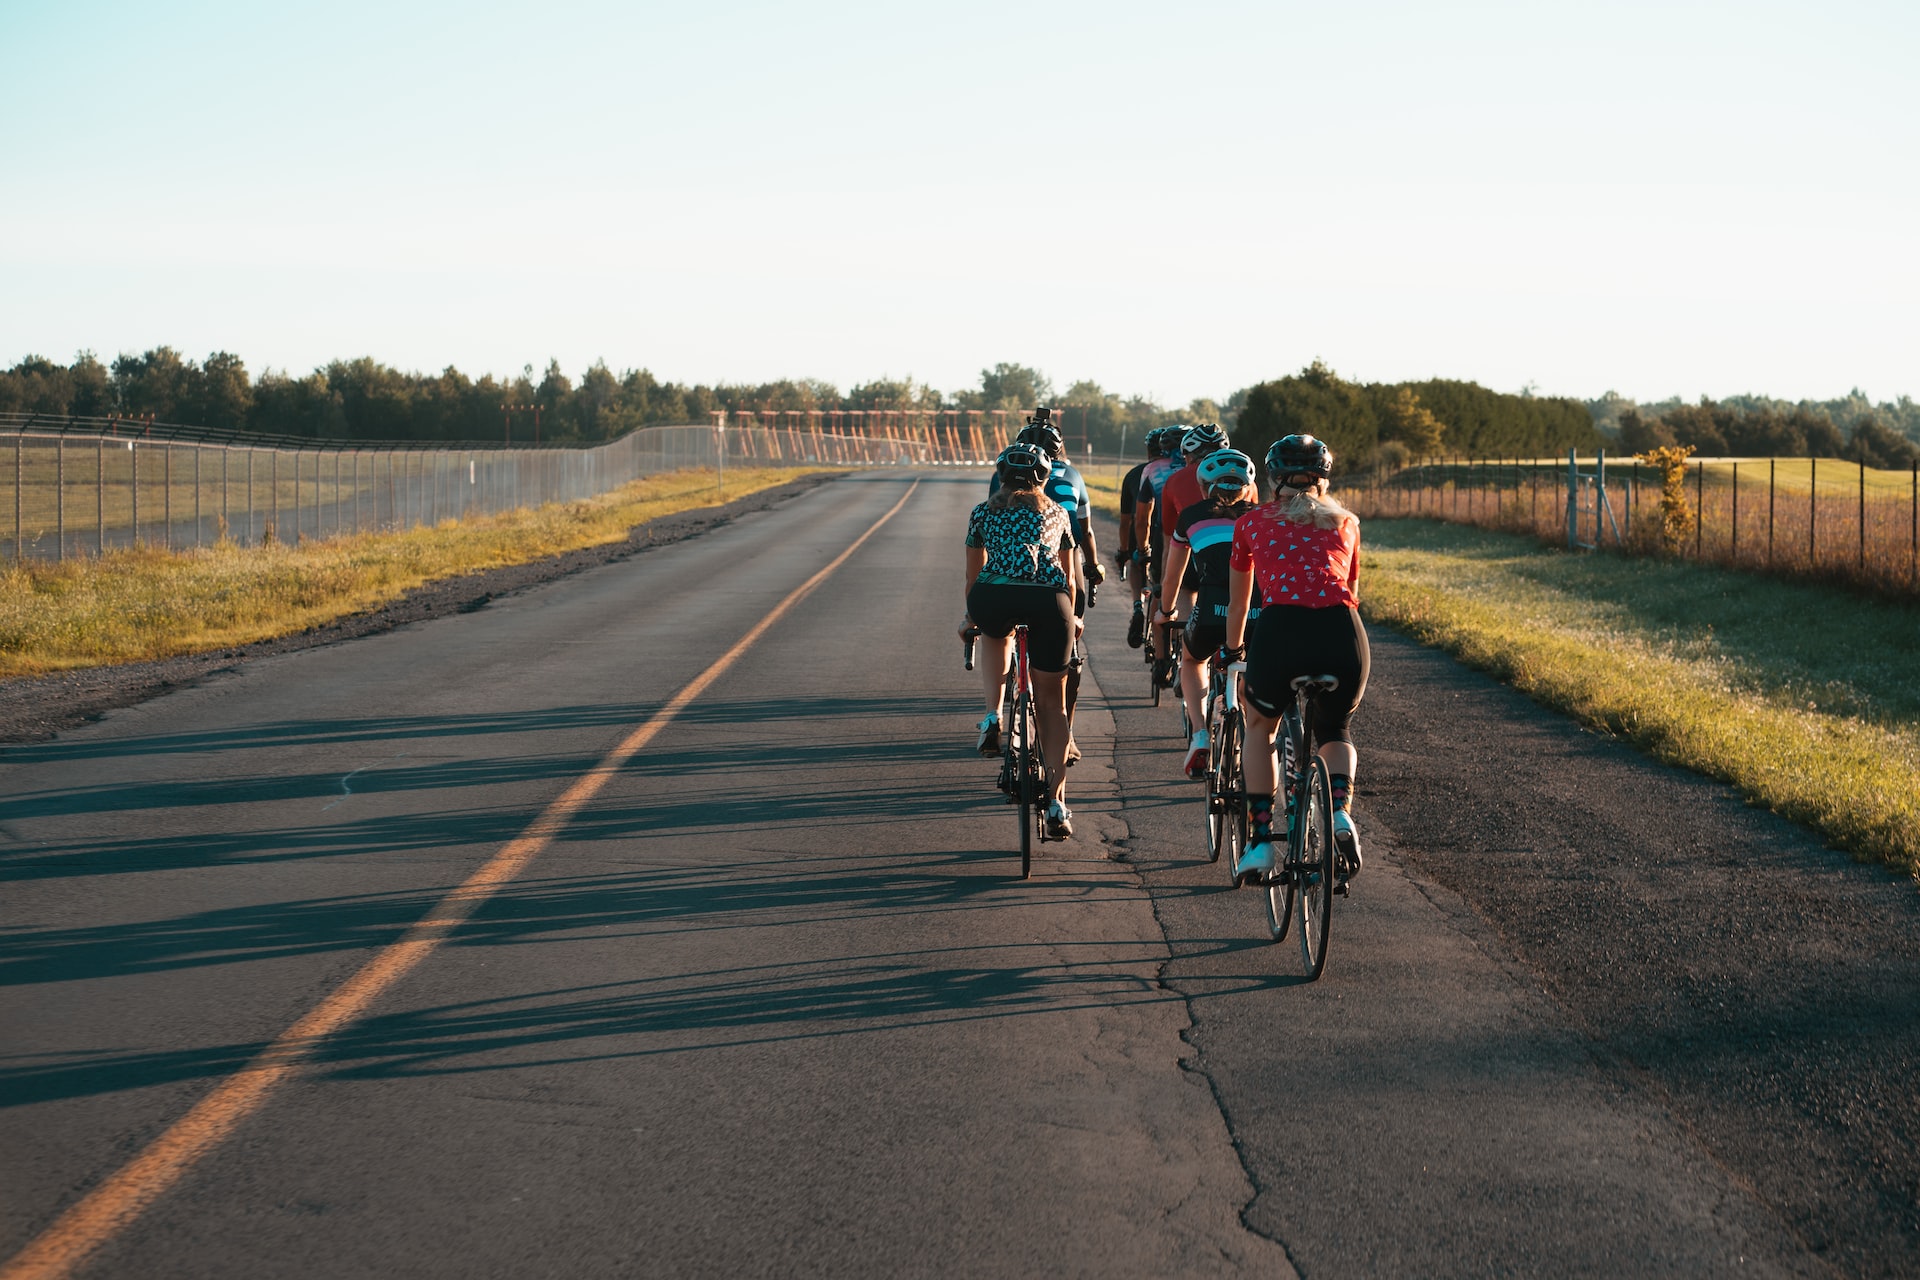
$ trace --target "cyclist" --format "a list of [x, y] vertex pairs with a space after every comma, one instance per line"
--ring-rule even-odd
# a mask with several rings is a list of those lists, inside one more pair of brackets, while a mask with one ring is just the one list
[[[1204, 498], [1198, 477], [1198, 465], [1204, 457], [1229, 445], [1228, 435], [1215, 424], [1205, 423], [1186, 429], [1179, 446], [1186, 464], [1166, 477], [1158, 491], [1153, 519], [1165, 538], [1171, 535], [1177, 525], [1180, 511]], [[1155, 615], [1155, 624], [1176, 622], [1190, 610], [1195, 583], [1190, 570], [1181, 579], [1170, 581], [1164, 571], [1160, 574], [1156, 590], [1161, 608]], [[1170, 664], [1164, 684], [1171, 688], [1178, 666]]]
[[[1182, 579], [1190, 562], [1196, 590], [1194, 603], [1187, 615], [1181, 661], [1182, 694], [1193, 731], [1185, 764], [1188, 778], [1205, 778], [1208, 765], [1209, 745], [1205, 707], [1208, 662], [1224, 646], [1230, 581], [1229, 556], [1236, 520], [1252, 508], [1257, 497], [1252, 458], [1230, 447], [1209, 454], [1199, 461], [1198, 476], [1206, 497], [1184, 509], [1167, 547], [1166, 576], [1170, 582]], [[1258, 617], [1260, 598], [1256, 584], [1248, 617]]]
[[1156, 428], [1147, 432], [1144, 438], [1147, 460], [1129, 470], [1121, 480], [1119, 492], [1119, 544], [1114, 556], [1116, 566], [1129, 586], [1133, 601], [1127, 636], [1129, 647], [1140, 649], [1144, 642], [1145, 618], [1143, 599], [1145, 588], [1145, 557], [1139, 542], [1135, 525], [1135, 514], [1142, 476], [1148, 467], [1161, 458], [1160, 430]]
[[[1040, 450], [1050, 461], [1050, 472], [1044, 484], [1047, 495], [1068, 513], [1082, 556], [1082, 576], [1074, 597], [1074, 617], [1083, 618], [1089, 601], [1088, 584], [1096, 586], [1105, 581], [1105, 567], [1099, 563], [1091, 520], [1091, 503], [1081, 474], [1065, 458], [1064, 438], [1052, 420], [1050, 407], [1040, 405], [1028, 419], [1015, 441]], [[1084, 662], [1076, 646], [1068, 670], [1066, 689], [1066, 712], [1069, 731], [1064, 762], [1071, 767], [1081, 756], [1071, 731]], [[997, 491], [1000, 481], [997, 472], [990, 480], [989, 497]]]
[[[1244, 651], [1247, 665], [1243, 687], [1248, 733], [1244, 765], [1253, 831], [1246, 852], [1233, 871], [1241, 884], [1257, 881], [1274, 868], [1271, 826], [1277, 768], [1272, 745], [1283, 710], [1293, 699], [1291, 680], [1302, 675], [1334, 674], [1339, 688], [1316, 700], [1315, 735], [1332, 782], [1336, 875], [1342, 882], [1360, 869], [1360, 844], [1349, 808], [1357, 758], [1349, 732], [1349, 720], [1364, 693], [1370, 665], [1368, 639], [1357, 610], [1359, 519], [1327, 494], [1333, 457], [1327, 444], [1310, 435], [1296, 434], [1279, 439], [1267, 452], [1265, 464], [1276, 488], [1273, 499], [1241, 516], [1235, 524], [1230, 555], [1230, 591], [1225, 643], [1229, 656]], [[1249, 637], [1247, 627], [1256, 585], [1267, 603]]]
[[[1183, 463], [1179, 445], [1188, 428], [1179, 424], [1158, 428], [1156, 434], [1158, 456], [1144, 468], [1136, 497], [1135, 520], [1135, 554], [1146, 599], [1145, 613], [1154, 613], [1158, 580], [1165, 553], [1165, 536], [1159, 516], [1159, 491]], [[1164, 662], [1171, 646], [1168, 629], [1162, 624], [1155, 631], [1156, 679], [1160, 679], [1158, 668], [1171, 665]]]
[[[1064, 763], [1069, 734], [1065, 697], [1067, 664], [1080, 624], [1071, 607], [1080, 581], [1076, 544], [1067, 512], [1044, 491], [1051, 464], [1041, 451], [1017, 442], [999, 454], [995, 472], [1001, 483], [992, 497], [973, 508], [966, 537], [966, 613], [959, 628], [963, 636], [978, 628], [982, 653], [976, 667], [982, 672], [987, 712], [979, 727], [978, 750], [984, 757], [1000, 754], [1000, 708], [1014, 625], [1025, 623], [1039, 740], [1044, 761]], [[1064, 799], [1065, 767], [1047, 769], [1047, 807], [1044, 820], [1049, 838], [1062, 839], [1072, 835], [1071, 816]]]

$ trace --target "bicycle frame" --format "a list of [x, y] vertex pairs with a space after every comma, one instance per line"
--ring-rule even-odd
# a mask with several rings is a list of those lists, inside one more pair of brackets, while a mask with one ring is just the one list
[[1037, 729], [1028, 652], [1028, 632], [1024, 623], [1014, 628], [1014, 648], [1006, 679], [1006, 742], [998, 785], [1010, 803], [1016, 805], [1019, 817], [1023, 880], [1031, 876], [1032, 847], [1036, 837], [1046, 839], [1041, 817], [1044, 807], [1044, 772], [1036, 739]]

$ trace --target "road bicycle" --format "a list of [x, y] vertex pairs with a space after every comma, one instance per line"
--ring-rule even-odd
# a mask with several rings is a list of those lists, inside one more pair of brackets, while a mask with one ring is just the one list
[[1297, 915], [1302, 960], [1308, 980], [1317, 980], [1324, 969], [1333, 896], [1345, 893], [1345, 885], [1337, 882], [1332, 820], [1333, 806], [1329, 770], [1319, 757], [1313, 731], [1315, 700], [1338, 689], [1338, 678], [1330, 675], [1296, 677], [1291, 683], [1296, 700], [1283, 714], [1280, 730], [1281, 770], [1286, 807], [1287, 845], [1283, 862], [1268, 878], [1266, 905], [1271, 941], [1283, 940]]
[[[1028, 662], [1028, 630], [1024, 623], [1013, 628], [1014, 650], [1002, 696], [1002, 740], [1001, 763], [996, 786], [1018, 810], [1020, 826], [1021, 877], [1030, 880], [1034, 842], [1047, 840], [1043, 824], [1046, 788], [1044, 759], [1038, 745], [1030, 669]], [[973, 670], [978, 629], [971, 627], [965, 638], [965, 667]]]
[[1242, 757], [1245, 728], [1239, 701], [1240, 674], [1246, 669], [1244, 661], [1228, 661], [1223, 653], [1214, 660], [1205, 704], [1209, 737], [1207, 816], [1210, 861], [1217, 862], [1226, 854], [1230, 875], [1245, 848], [1248, 834], [1248, 815]]
[[1149, 677], [1150, 693], [1150, 706], [1159, 707], [1162, 692], [1160, 656], [1167, 644], [1166, 628], [1153, 621], [1154, 598], [1148, 597], [1148, 619], [1143, 647], [1143, 655]]

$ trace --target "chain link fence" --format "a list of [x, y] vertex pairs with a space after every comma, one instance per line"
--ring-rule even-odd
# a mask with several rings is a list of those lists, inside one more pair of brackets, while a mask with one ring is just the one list
[[247, 545], [389, 530], [596, 496], [645, 476], [690, 468], [965, 464], [983, 460], [970, 448], [928, 436], [848, 434], [792, 427], [692, 425], [647, 427], [593, 448], [310, 441], [104, 419], [54, 419], [0, 414], [0, 490], [11, 503], [1, 520], [13, 559], [65, 559], [141, 544], [173, 549], [213, 545], [224, 539]]

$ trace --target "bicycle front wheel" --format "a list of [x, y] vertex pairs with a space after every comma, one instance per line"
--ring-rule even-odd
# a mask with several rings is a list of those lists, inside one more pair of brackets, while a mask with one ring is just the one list
[[1237, 761], [1237, 750], [1227, 740], [1234, 727], [1234, 714], [1222, 709], [1216, 698], [1210, 715], [1207, 814], [1209, 860], [1216, 863], [1228, 846], [1231, 811], [1231, 794], [1234, 789], [1231, 771], [1231, 764]]
[[1334, 884], [1331, 789], [1326, 765], [1316, 757], [1310, 764], [1304, 793], [1296, 801], [1295, 827], [1289, 838], [1289, 849], [1296, 863], [1294, 877], [1300, 929], [1299, 937], [1306, 978], [1317, 981], [1325, 966]]

